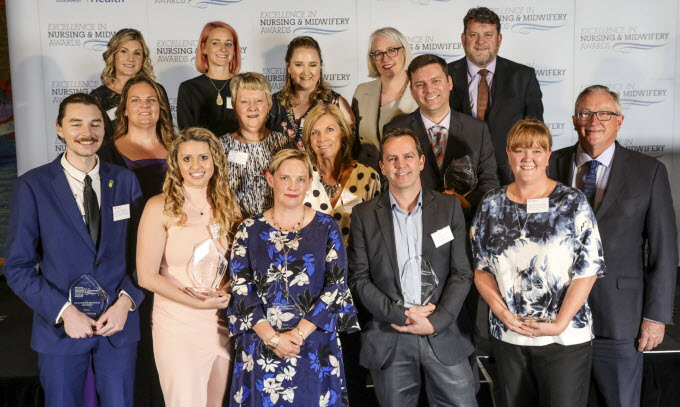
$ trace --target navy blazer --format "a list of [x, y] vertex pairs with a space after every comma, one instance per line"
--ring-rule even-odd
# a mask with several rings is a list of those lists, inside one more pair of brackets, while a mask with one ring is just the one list
[[[543, 121], [543, 113], [542, 94], [534, 69], [529, 67], [498, 56], [490, 95], [492, 102], [485, 119], [489, 127], [501, 185], [509, 184], [514, 178], [508, 163], [506, 148], [507, 135], [512, 126], [518, 121], [525, 118], [532, 118]], [[453, 89], [449, 102], [452, 109], [456, 111], [471, 115], [468, 81], [467, 62], [465, 57], [449, 64], [448, 69], [453, 81]]]
[[[469, 193], [466, 197], [472, 208], [470, 212], [474, 214], [477, 206], [486, 192], [499, 187], [496, 171], [496, 163], [487, 125], [482, 121], [461, 113], [452, 110], [449, 127], [446, 149], [444, 153], [442, 169], [447, 169], [452, 160], [461, 158], [468, 154], [477, 173], [478, 181], [476, 189]], [[439, 191], [443, 189], [444, 175], [437, 165], [429, 137], [421, 116], [421, 111], [418, 109], [411, 113], [398, 116], [384, 126], [384, 133], [394, 128], [407, 128], [413, 131], [418, 137], [425, 156], [425, 164], [421, 174], [421, 180], [424, 189]], [[383, 190], [387, 191], [387, 182], [385, 181]]]
[[[128, 236], [128, 219], [113, 221], [113, 206], [129, 204], [131, 215], [140, 209], [141, 191], [134, 174], [129, 170], [100, 161], [101, 197], [101, 220], [99, 249], [94, 245], [67, 180], [59, 157], [52, 162], [34, 169], [18, 178], [13, 199], [7, 239], [7, 255], [4, 271], [9, 286], [34, 312], [31, 347], [38, 352], [62, 355], [84, 353], [95, 345], [96, 338], [75, 339], [68, 337], [62, 324], [54, 325], [58, 315], [68, 298], [68, 290], [72, 281], [86, 273], [92, 274], [109, 296], [109, 306], [116, 301], [121, 290], [129, 294], [138, 309], [144, 297], [143, 291], [131, 280], [132, 271], [126, 263], [126, 243]], [[129, 312], [124, 328], [108, 338], [113, 346], [122, 346], [139, 340], [139, 312]]]
[[[353, 209], [351, 217], [351, 229], [348, 246], [349, 283], [353, 296], [359, 305], [367, 311], [359, 317], [362, 321], [360, 363], [370, 369], [380, 369], [389, 357], [399, 334], [390, 324], [406, 325], [400, 279], [401, 265], [397, 264], [396, 248], [389, 194], [386, 192], [371, 200], [358, 205]], [[431, 191], [423, 186], [422, 207], [422, 255], [428, 258], [439, 279], [439, 285], [430, 301], [437, 306], [435, 312], [428, 318], [438, 334], [427, 336], [436, 356], [443, 364], [451, 366], [468, 357], [475, 349], [472, 340], [475, 324], [467, 307], [466, 297], [472, 285], [473, 275], [466, 252], [468, 241], [465, 222], [459, 200], [453, 196]], [[449, 226], [455, 238], [437, 248], [430, 234]]]
[[[642, 317], [671, 325], [678, 260], [676, 224], [669, 181], [665, 166], [656, 159], [626, 148], [616, 142], [614, 157], [603, 199], [595, 213], [602, 242], [607, 273], [606, 277], [598, 280], [589, 294], [589, 302], [593, 315], [593, 328], [595, 335], [614, 339], [629, 340], [637, 337]], [[572, 185], [573, 165], [576, 149], [575, 145], [553, 152], [550, 159], [549, 176], [567, 185]], [[646, 245], [649, 251], [645, 255]]]

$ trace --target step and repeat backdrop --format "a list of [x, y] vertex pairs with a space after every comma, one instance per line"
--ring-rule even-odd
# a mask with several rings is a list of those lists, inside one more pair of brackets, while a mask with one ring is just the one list
[[[678, 0], [657, 0], [642, 2], [638, 0], [491, 0], [483, 2], [460, 0], [33, 0], [7, 1], [7, 10], [19, 174], [55, 158], [65, 147], [56, 137], [54, 124], [59, 102], [69, 94], [89, 91], [101, 85], [99, 78], [104, 65], [102, 54], [110, 37], [120, 28], [133, 27], [142, 32], [150, 49], [157, 80], [166, 88], [174, 112], [178, 86], [183, 81], [198, 75], [194, 63], [199, 34], [206, 21], [220, 20], [232, 24], [239, 36], [243, 71], [261, 72], [270, 80], [275, 91], [281, 88], [286, 72], [284, 59], [287, 43], [296, 36], [309, 35], [317, 39], [322, 48], [325, 80], [350, 101], [357, 84], [369, 80], [367, 73], [368, 38], [371, 32], [380, 27], [393, 26], [406, 35], [414, 55], [433, 53], [451, 61], [465, 56], [460, 40], [463, 27], [462, 19], [469, 8], [482, 5], [493, 9], [501, 18], [503, 39], [499, 55], [535, 67], [542, 91], [546, 122], [552, 132], [556, 149], [576, 142], [571, 119], [575, 96], [586, 86], [596, 83], [605, 84], [621, 94], [625, 118], [618, 140], [625, 146], [658, 158], [668, 166], [674, 185], [678, 185], [680, 163], [675, 164], [680, 146], [680, 106], [675, 96], [679, 91], [680, 54], [678, 40], [680, 13]], [[680, 202], [678, 187], [674, 187], [676, 208]]]

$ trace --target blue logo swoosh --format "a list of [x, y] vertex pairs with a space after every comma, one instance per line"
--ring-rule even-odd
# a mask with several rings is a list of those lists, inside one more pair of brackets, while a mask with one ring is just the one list
[[189, 6], [204, 9], [211, 5], [223, 6], [241, 2], [244, 0], [189, 0], [188, 4]]
[[348, 28], [336, 30], [319, 28], [317, 27], [307, 26], [305, 27], [299, 27], [294, 30], [294, 34], [312, 34], [327, 35], [331, 35], [342, 32], [346, 31]]
[[621, 53], [629, 53], [635, 50], [640, 50], [645, 51], [650, 50], [667, 45], [667, 43], [654, 45], [650, 44], [646, 44], [633, 42], [618, 42], [613, 45], [612, 48], [615, 51]]
[[566, 24], [556, 25], [545, 25], [529, 23], [515, 23], [511, 28], [512, 31], [517, 33], [524, 34], [529, 34], [535, 31], [546, 31], [562, 27]]
[[621, 98], [621, 103], [623, 107], [646, 107], [663, 102], [665, 100], [649, 101], [639, 99]]
[[458, 58], [462, 56], [464, 54], [450, 54], [438, 53], [423, 51], [413, 53], [414, 57], [415, 56], [430, 54], [438, 56], [446, 60], [448, 60]]
[[564, 79], [554, 80], [541, 80], [539, 79], [538, 81], [541, 86], [545, 86], [554, 84], [559, 83], [564, 81]]
[[91, 40], [87, 40], [83, 43], [83, 47], [90, 50], [97, 51], [102, 51], [106, 49], [107, 48], [108, 40], [89, 39]]

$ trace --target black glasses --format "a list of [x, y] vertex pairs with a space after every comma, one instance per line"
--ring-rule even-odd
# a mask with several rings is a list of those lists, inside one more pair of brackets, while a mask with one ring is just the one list
[[386, 55], [391, 58], [396, 56], [397, 55], [399, 50], [403, 48], [403, 47], [399, 46], [401, 47], [388, 48], [385, 52], [379, 51], [370, 53], [371, 58], [375, 61], [379, 61], [383, 60], [384, 56]]
[[587, 111], [581, 111], [576, 114], [577, 118], [581, 121], [587, 121], [585, 122], [591, 121], [594, 114], [599, 121], [607, 121], [611, 120], [612, 116], [620, 116], [619, 114], [609, 111], [599, 111], [595, 112]]

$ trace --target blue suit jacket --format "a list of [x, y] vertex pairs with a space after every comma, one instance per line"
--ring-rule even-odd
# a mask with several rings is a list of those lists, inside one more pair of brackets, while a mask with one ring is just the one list
[[[126, 262], [126, 245], [129, 219], [113, 221], [113, 206], [130, 204], [131, 213], [135, 214], [141, 201], [141, 190], [132, 171], [100, 161], [101, 197], [101, 220], [99, 249], [94, 245], [68, 183], [60, 162], [61, 156], [52, 162], [32, 170], [18, 178], [13, 200], [8, 233], [6, 262], [4, 270], [9, 286], [34, 312], [31, 347], [38, 352], [62, 355], [84, 353], [95, 345], [97, 337], [82, 339], [71, 339], [65, 332], [63, 324], [55, 325], [56, 318], [68, 298], [68, 289], [73, 280], [86, 273], [92, 274], [109, 296], [109, 306], [115, 302], [121, 290], [129, 294], [138, 308], [145, 296], [131, 278], [132, 271]], [[113, 346], [121, 346], [139, 341], [139, 317], [137, 312], [129, 312], [124, 329], [108, 338]]]

